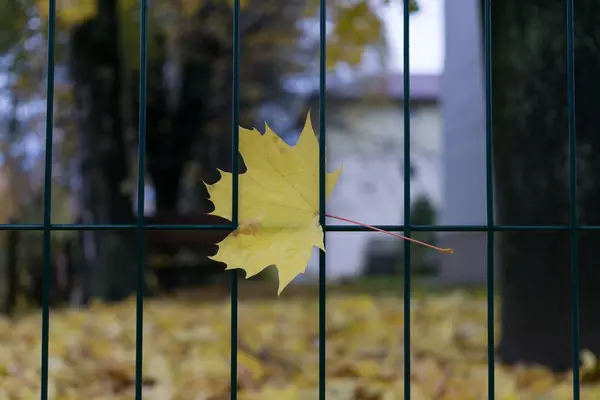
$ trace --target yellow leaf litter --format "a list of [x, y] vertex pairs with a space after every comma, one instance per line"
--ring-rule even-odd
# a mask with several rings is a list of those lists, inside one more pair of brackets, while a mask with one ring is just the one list
[[[228, 301], [202, 302], [177, 299], [165, 299], [146, 302], [144, 317], [144, 400], [229, 400], [230, 337]], [[318, 398], [318, 300], [283, 298], [279, 300], [242, 301], [240, 305], [238, 382], [239, 400], [314, 400]], [[328, 298], [327, 365], [327, 398], [333, 400], [403, 400], [403, 302], [397, 297], [330, 294]], [[134, 390], [135, 330], [135, 302], [131, 300], [115, 306], [96, 305], [89, 310], [54, 311], [51, 317], [49, 373], [50, 398], [58, 400], [84, 400], [132, 399]], [[414, 298], [412, 314], [412, 400], [478, 400], [487, 398], [486, 306], [484, 298], [459, 292], [447, 294], [427, 295]], [[38, 400], [40, 387], [40, 317], [36, 314], [13, 321], [0, 318], [0, 399]], [[501, 400], [567, 400], [571, 398], [571, 375], [553, 375], [543, 368], [507, 367], [496, 366], [496, 399]], [[582, 399], [600, 399], [600, 385], [592, 382], [582, 384]], [[586, 356], [587, 363], [594, 363], [593, 357]]]
[[[247, 168], [247, 172], [239, 176], [239, 229], [219, 243], [219, 251], [212, 259], [225, 263], [228, 269], [240, 268], [246, 271], [247, 278], [257, 274], [270, 265], [277, 266], [279, 281], [278, 294], [298, 275], [304, 272], [311, 256], [312, 248], [316, 246], [324, 250], [323, 230], [319, 222], [319, 148], [317, 138], [311, 125], [310, 114], [295, 146], [288, 145], [266, 125], [264, 135], [257, 130], [240, 128], [240, 144], [239, 149]], [[215, 185], [208, 185], [209, 197], [216, 207], [212, 214], [232, 220], [232, 174], [220, 170], [221, 178]], [[336, 183], [341, 169], [327, 174], [326, 193], [328, 198]]]

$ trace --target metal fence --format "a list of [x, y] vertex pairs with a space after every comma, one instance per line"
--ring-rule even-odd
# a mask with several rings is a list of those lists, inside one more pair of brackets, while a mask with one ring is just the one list
[[[573, 307], [573, 349], [579, 349], [578, 272], [578, 258], [577, 249], [578, 231], [581, 227], [577, 225], [576, 182], [574, 79], [574, 0], [566, 0], [568, 84], [569, 135], [570, 225], [558, 227], [524, 226], [498, 226], [494, 222], [492, 159], [492, 103], [491, 82], [492, 64], [491, 41], [491, 0], [484, 0], [484, 29], [486, 104], [486, 138], [487, 224], [483, 226], [410, 226], [411, 181], [408, 176], [411, 156], [409, 28], [409, 1], [404, 1], [403, 11], [404, 87], [404, 217], [405, 225], [388, 225], [377, 227], [389, 231], [402, 231], [408, 237], [412, 231], [476, 231], [487, 232], [487, 255], [488, 398], [493, 400], [495, 391], [494, 368], [494, 233], [498, 231], [538, 230], [570, 230], [572, 244], [571, 249]], [[144, 231], [151, 229], [186, 230], [206, 230], [223, 229], [223, 226], [189, 225], [149, 225], [144, 223], [144, 179], [145, 149], [147, 53], [147, 14], [148, 0], [140, 0], [140, 62], [138, 176], [137, 220], [135, 224], [125, 225], [107, 224], [101, 225], [51, 224], [51, 172], [52, 160], [55, 56], [56, 0], [49, 0], [45, 157], [44, 210], [43, 224], [4, 224], [2, 230], [43, 230], [43, 287], [41, 367], [41, 400], [48, 399], [49, 300], [51, 265], [51, 232], [58, 230], [128, 230], [137, 232], [137, 282], [139, 289], [143, 287], [145, 262]], [[320, 221], [326, 232], [366, 231], [361, 226], [326, 226], [325, 213], [325, 173], [326, 113], [325, 93], [326, 89], [326, 0], [320, 0], [320, 78], [319, 82], [320, 102], [319, 112], [320, 172]], [[238, 156], [239, 84], [240, 0], [234, 0], [233, 13], [233, 105], [231, 126], [233, 139], [233, 219], [231, 229], [238, 227]], [[319, 263], [319, 400], [326, 399], [326, 285], [326, 253], [320, 251]], [[410, 267], [404, 268], [404, 399], [411, 399], [411, 366], [410, 337], [411, 282]], [[238, 299], [237, 275], [231, 272], [231, 400], [237, 399]], [[135, 399], [142, 400], [143, 314], [143, 291], [138, 289], [136, 308], [136, 370]], [[573, 399], [579, 399], [579, 353], [573, 351]], [[404, 264], [409, 267], [411, 262], [410, 242], [406, 242]]]

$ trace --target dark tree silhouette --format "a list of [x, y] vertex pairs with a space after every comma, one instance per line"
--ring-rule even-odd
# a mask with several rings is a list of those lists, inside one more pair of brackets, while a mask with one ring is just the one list
[[[515, 225], [569, 225], [567, 71], [565, 2], [558, 0], [510, 1], [493, 3], [493, 88], [494, 160], [497, 206], [497, 223]], [[572, 306], [570, 244], [568, 232], [545, 232], [504, 233], [500, 236], [501, 324], [502, 338], [498, 349], [500, 358], [507, 363], [539, 363], [561, 371], [572, 366], [572, 333], [571, 312]], [[578, 204], [580, 208], [580, 223], [600, 224], [600, 187], [595, 173], [600, 170], [599, 114], [596, 107], [600, 76], [597, 72], [600, 67], [600, 29], [594, 19], [600, 10], [600, 3], [588, 0], [576, 0], [575, 5], [575, 71], [577, 116]], [[598, 354], [600, 350], [600, 271], [597, 267], [598, 233], [580, 234], [581, 346]]]
[[[197, 214], [209, 211], [212, 206], [201, 180], [211, 183], [218, 179], [217, 167], [231, 172], [232, 50], [232, 10], [224, 1], [206, 1], [190, 22], [178, 32], [176, 55], [169, 53], [165, 35], [160, 29], [153, 30], [149, 40], [152, 51], [148, 64], [146, 111], [147, 160], [146, 167], [155, 189], [157, 214], [176, 216], [185, 169], [190, 163], [197, 163], [202, 171], [195, 186], [197, 191], [196, 221], [206, 219]], [[82, 223], [132, 223], [134, 219], [131, 195], [120, 189], [129, 178], [130, 154], [134, 154], [135, 141], [128, 141], [128, 134], [137, 130], [138, 88], [139, 70], [125, 70], [124, 51], [119, 44], [119, 21], [117, 17], [117, 0], [99, 0], [99, 14], [72, 29], [70, 70], [74, 84], [80, 146]], [[294, 44], [298, 35], [295, 24], [305, 2], [300, 0], [287, 5], [284, 13], [278, 2], [266, 1], [264, 7], [254, 7], [244, 12], [240, 29], [242, 38], [240, 49], [242, 60], [239, 77], [240, 123], [245, 126], [255, 125], [258, 107], [275, 102], [283, 106], [290, 98], [282, 86], [282, 77], [299, 63]], [[135, 238], [133, 233], [105, 231], [86, 232], [82, 235], [87, 294], [116, 301], [135, 291]], [[168, 83], [164, 72], [167, 67], [177, 67], [180, 73], [177, 84]], [[214, 240], [214, 235], [203, 235], [204, 240]], [[154, 235], [154, 243], [166, 235]], [[172, 246], [162, 246], [172, 252], [177, 249]], [[241, 173], [245, 168], [240, 158]]]

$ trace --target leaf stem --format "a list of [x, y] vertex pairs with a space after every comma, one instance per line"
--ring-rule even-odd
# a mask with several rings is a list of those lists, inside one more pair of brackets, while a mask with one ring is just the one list
[[439, 247], [408, 237], [398, 234], [398, 233], [386, 231], [370, 225], [346, 218], [333, 215], [326, 213], [325, 215], [330, 218], [350, 223], [364, 227], [368, 229], [389, 235], [408, 241], [445, 253], [453, 254], [453, 248], [443, 248]]

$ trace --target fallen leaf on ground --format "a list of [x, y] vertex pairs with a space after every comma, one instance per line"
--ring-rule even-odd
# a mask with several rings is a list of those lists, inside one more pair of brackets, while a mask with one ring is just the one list
[[[168, 299], [147, 301], [144, 308], [144, 343], [143, 380], [144, 398], [160, 400], [214, 400], [229, 399], [230, 359], [229, 301], [202, 302]], [[327, 398], [335, 400], [399, 400], [404, 394], [403, 301], [396, 296], [382, 296], [329, 294], [327, 313], [328, 326], [326, 354]], [[319, 392], [318, 341], [318, 300], [284, 298], [276, 300], [241, 301], [239, 305], [239, 331], [238, 384], [240, 400], [316, 400]], [[413, 299], [411, 317], [411, 398], [417, 400], [487, 400], [487, 364], [486, 301], [484, 297], [456, 292], [448, 294], [427, 294]], [[135, 383], [135, 299], [116, 305], [97, 305], [88, 310], [57, 311], [52, 314], [50, 328], [49, 387], [52, 400], [117, 400], [133, 398]], [[0, 399], [38, 399], [40, 387], [40, 347], [41, 319], [38, 313], [13, 321], [0, 317]], [[541, 367], [508, 367], [496, 365], [496, 399], [501, 400], [572, 400], [572, 378], [567, 374], [556, 375]], [[600, 398], [600, 385], [597, 379], [582, 382], [581, 399]]]

